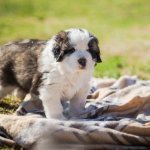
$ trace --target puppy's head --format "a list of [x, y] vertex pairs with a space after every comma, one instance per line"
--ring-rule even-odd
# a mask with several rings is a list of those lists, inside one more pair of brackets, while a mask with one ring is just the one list
[[52, 51], [57, 62], [59, 62], [64, 66], [71, 70], [84, 70], [93, 69], [94, 65], [97, 63], [102, 62], [100, 56], [100, 51], [97, 38], [87, 31], [88, 30], [82, 29], [78, 29], [74, 28], [76, 29], [70, 29], [63, 31], [60, 32], [54, 37], [55, 43]]

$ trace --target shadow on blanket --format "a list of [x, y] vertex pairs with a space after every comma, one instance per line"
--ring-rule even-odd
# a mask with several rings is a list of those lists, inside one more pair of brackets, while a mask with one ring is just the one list
[[[150, 81], [144, 81], [138, 80], [136, 77], [124, 76], [117, 80], [113, 79], [97, 79], [93, 78], [91, 82], [91, 92], [88, 97], [85, 113], [80, 115], [78, 119], [72, 118], [69, 120], [64, 121], [54, 120], [49, 120], [38, 114], [43, 114], [42, 106], [40, 101], [28, 101], [21, 104], [18, 110], [18, 113], [26, 116], [6, 115], [0, 115], [0, 146], [4, 145], [10, 145], [16, 149], [16, 146], [20, 146], [26, 149], [38, 150], [61, 149], [67, 150], [68, 149], [90, 149], [88, 150], [95, 149], [149, 149], [150, 143]], [[67, 117], [69, 117], [67, 113], [65, 113]], [[67, 108], [67, 105], [64, 107]]]

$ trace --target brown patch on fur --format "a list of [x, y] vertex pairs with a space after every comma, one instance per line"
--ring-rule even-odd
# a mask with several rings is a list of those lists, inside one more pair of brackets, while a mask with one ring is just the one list
[[38, 57], [43, 49], [44, 49], [46, 42], [47, 41], [43, 41], [31, 39], [32, 40], [25, 40], [13, 42], [6, 44], [0, 48], [0, 84], [3, 86], [7, 86], [12, 85], [10, 86], [15, 86], [19, 87], [26, 92], [29, 92], [32, 85], [32, 81], [34, 76], [37, 72], [37, 61]]
[[35, 95], [39, 95], [38, 88], [40, 85], [41, 81], [42, 73], [38, 72], [34, 75], [32, 82], [32, 86], [30, 90], [30, 93], [34, 93]]
[[73, 52], [74, 50], [69, 44], [68, 32], [62, 31], [60, 32], [56, 35], [55, 39], [57, 43], [54, 48], [53, 51], [55, 57], [57, 61], [62, 61], [65, 55]]
[[69, 41], [68, 36], [68, 32], [62, 31], [57, 34], [55, 39], [57, 43], [58, 43], [61, 48], [61, 50], [65, 50], [67, 48], [69, 43], [67, 42]]

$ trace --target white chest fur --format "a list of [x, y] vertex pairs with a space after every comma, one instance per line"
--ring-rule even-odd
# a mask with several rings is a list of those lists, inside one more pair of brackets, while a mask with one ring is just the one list
[[80, 73], [82, 72], [71, 74], [66, 73], [62, 73], [59, 69], [57, 69], [56, 68], [51, 71], [43, 74], [43, 85], [44, 87], [50, 90], [52, 87], [56, 87], [55, 95], [56, 94], [60, 93], [59, 94], [61, 98], [61, 100], [69, 100], [77, 93], [83, 88], [88, 88], [86, 87], [89, 81], [90, 76], [85, 73]]

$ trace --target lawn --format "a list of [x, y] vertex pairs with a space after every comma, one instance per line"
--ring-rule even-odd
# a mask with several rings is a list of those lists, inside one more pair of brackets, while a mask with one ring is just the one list
[[72, 27], [86, 28], [96, 35], [100, 41], [100, 45], [103, 62], [96, 67], [94, 74], [97, 77], [101, 77], [105, 76], [112, 77], [118, 77], [123, 74], [136, 75], [143, 79], [148, 79], [150, 74], [150, 32], [150, 0], [75, 0], [77, 1], [71, 0], [26, 0], [0, 0], [0, 44], [13, 40], [27, 38], [49, 39], [53, 35], [57, 33], [58, 31]]

